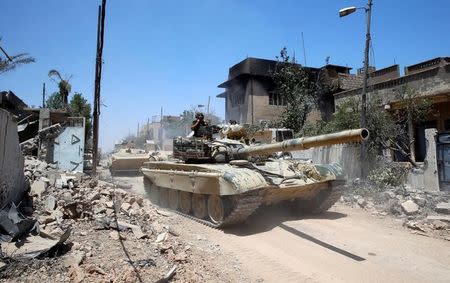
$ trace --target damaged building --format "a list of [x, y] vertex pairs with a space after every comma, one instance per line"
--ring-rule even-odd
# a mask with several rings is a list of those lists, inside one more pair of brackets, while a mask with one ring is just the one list
[[[411, 121], [408, 126], [412, 134], [411, 143], [411, 156], [414, 162], [418, 162], [425, 170], [412, 181], [418, 187], [425, 187], [430, 190], [450, 190], [450, 57], [439, 57], [405, 67], [403, 77], [400, 73], [399, 64], [377, 70], [373, 67], [369, 67], [368, 99], [380, 98], [382, 102], [382, 108], [388, 111], [398, 110], [405, 106], [405, 99], [398, 94], [407, 87], [418, 93], [418, 97], [427, 97], [431, 102], [430, 116], [423, 122]], [[229, 68], [228, 80], [217, 86], [226, 90], [217, 96], [225, 99], [225, 120], [234, 120], [242, 124], [256, 124], [269, 121], [276, 121], [285, 108], [286, 102], [273, 92], [275, 86], [270, 74], [276, 65], [278, 61], [255, 58], [248, 58]], [[358, 69], [356, 74], [350, 73], [351, 68], [333, 65], [326, 65], [320, 68], [304, 67], [312, 80], [316, 80], [323, 76], [327, 79], [323, 82], [328, 85], [332, 91], [328, 93], [322, 93], [319, 102], [318, 112], [322, 119], [326, 121], [331, 118], [337, 107], [347, 99], [360, 97], [362, 89], [363, 75], [363, 69]], [[348, 158], [349, 152], [342, 150], [333, 151], [333, 153], [328, 152], [312, 153], [313, 161], [329, 163], [334, 155], [336, 160], [349, 164], [351, 175], [357, 176], [358, 172], [357, 158]], [[401, 156], [391, 153], [390, 157], [392, 161], [404, 161]], [[342, 156], [345, 151], [347, 157]]]
[[[415, 121], [413, 117], [406, 126], [410, 134], [411, 152], [411, 159], [415, 162], [425, 162], [428, 171], [433, 175], [429, 180], [436, 180], [426, 186], [444, 190], [450, 190], [450, 57], [440, 57], [404, 67], [404, 76], [400, 76], [400, 66], [396, 65], [377, 70], [370, 70], [367, 94], [369, 100], [378, 98], [381, 102], [383, 110], [390, 111], [402, 110], [409, 104], [405, 102], [404, 89], [410, 89], [418, 95], [413, 98], [426, 98], [430, 103], [431, 111], [424, 121]], [[360, 73], [355, 75], [348, 75], [348, 79], [356, 83], [356, 88], [339, 92], [334, 94], [335, 105], [340, 105], [350, 98], [358, 98], [361, 92], [362, 78]], [[401, 155], [391, 154], [392, 161], [404, 161]]]
[[[225, 98], [225, 120], [234, 120], [241, 124], [258, 124], [264, 122], [275, 121], [279, 118], [279, 114], [286, 108], [286, 101], [273, 92], [275, 85], [271, 77], [271, 73], [276, 67], [277, 61], [257, 58], [248, 58], [229, 68], [228, 80], [217, 86], [226, 90], [216, 97]], [[304, 67], [311, 80], [314, 81], [322, 80], [321, 82], [329, 86], [332, 91], [323, 94], [318, 98], [319, 102], [320, 114], [325, 121], [330, 118], [334, 110], [334, 100], [333, 93], [338, 91], [351, 89], [353, 87], [352, 80], [346, 78], [350, 75], [351, 68], [335, 65], [328, 64], [320, 68]]]
[[69, 171], [76, 171], [83, 172], [85, 168], [91, 167], [85, 147], [85, 119], [82, 117], [71, 117], [70, 112], [66, 109], [31, 108], [11, 91], [2, 91], [0, 94], [1, 102], [0, 106], [12, 116], [17, 124], [17, 134], [21, 150], [26, 154], [36, 156], [40, 159], [50, 164], [54, 164], [58, 169]]

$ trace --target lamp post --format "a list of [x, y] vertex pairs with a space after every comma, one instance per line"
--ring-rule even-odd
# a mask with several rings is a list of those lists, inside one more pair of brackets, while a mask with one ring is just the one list
[[[366, 111], [367, 107], [366, 102], [367, 84], [368, 78], [369, 54], [369, 49], [371, 37], [370, 34], [371, 16], [372, 4], [372, 0], [368, 0], [367, 7], [349, 7], [339, 10], [339, 16], [344, 17], [360, 9], [365, 10], [367, 18], [367, 27], [365, 43], [364, 58], [363, 83], [362, 91], [361, 96], [361, 106], [360, 125], [363, 129], [367, 126], [366, 117]], [[360, 149], [361, 169], [361, 177], [365, 178], [367, 174], [367, 157], [366, 159], [367, 153], [367, 146], [366, 141], [362, 141]]]

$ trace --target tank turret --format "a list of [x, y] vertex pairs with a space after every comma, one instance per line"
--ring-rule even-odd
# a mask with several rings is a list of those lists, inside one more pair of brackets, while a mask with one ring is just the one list
[[188, 163], [226, 163], [232, 160], [241, 159], [247, 159], [253, 156], [268, 156], [277, 152], [288, 152], [308, 149], [312, 147], [325, 146], [336, 144], [359, 142], [368, 138], [370, 132], [366, 129], [354, 129], [333, 133], [310, 137], [304, 137], [295, 139], [291, 139], [276, 143], [260, 145], [252, 145], [248, 146], [236, 140], [224, 139], [213, 140], [209, 139], [193, 138], [189, 139], [180, 137], [175, 139], [173, 143], [174, 153], [174, 157]]

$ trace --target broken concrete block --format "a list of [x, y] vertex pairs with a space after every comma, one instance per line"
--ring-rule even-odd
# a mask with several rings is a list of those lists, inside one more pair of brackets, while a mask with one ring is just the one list
[[155, 239], [155, 243], [158, 243], [166, 241], [168, 238], [168, 233], [166, 232], [164, 232], [158, 235], [156, 241]]
[[45, 182], [38, 180], [40, 181], [35, 181], [31, 186], [31, 195], [33, 196], [37, 196], [39, 199], [44, 191], [45, 193], [46, 187], [47, 189], [47, 185]]
[[113, 201], [107, 201], [106, 203], [105, 201], [105, 206], [110, 209], [111, 209], [115, 206], [114, 205]]
[[55, 180], [55, 187], [58, 189], [62, 189], [63, 187], [63, 182], [61, 178], [59, 178]]
[[48, 195], [46, 199], [45, 206], [46, 210], [50, 212], [54, 210], [56, 207], [56, 202], [57, 202], [55, 197], [50, 195], [49, 196]]
[[360, 197], [357, 201], [357, 204], [362, 208], [363, 208], [367, 205], [367, 201], [365, 199], [361, 198]]
[[73, 198], [71, 192], [70, 192], [67, 191], [63, 193], [62, 198], [64, 201], [69, 202], [73, 201]]
[[142, 199], [144, 198], [140, 196], [136, 196], [135, 199], [137, 204], [141, 207], [143, 206], [144, 199]]
[[441, 202], [436, 205], [435, 211], [441, 213], [446, 214], [450, 214], [450, 202], [444, 203], [445, 202]]
[[140, 206], [137, 202], [133, 202], [131, 206], [131, 208], [135, 210], [135, 211], [139, 211], [140, 210]]
[[419, 196], [417, 196], [413, 198], [414, 202], [421, 207], [425, 206], [426, 204], [426, 199], [423, 198]]
[[127, 211], [130, 209], [131, 205], [130, 204], [125, 202], [125, 203], [122, 204], [121, 207], [122, 210]]
[[410, 200], [403, 202], [401, 205], [402, 208], [405, 213], [405, 214], [410, 215], [416, 214], [419, 210], [419, 206], [413, 201], [411, 200]]

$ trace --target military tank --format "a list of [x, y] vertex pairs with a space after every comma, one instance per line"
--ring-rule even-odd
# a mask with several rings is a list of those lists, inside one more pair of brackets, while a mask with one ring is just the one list
[[309, 164], [297, 160], [275, 159], [271, 157], [274, 153], [304, 150], [313, 147], [362, 141], [368, 139], [369, 133], [367, 129], [355, 129], [330, 134], [286, 140], [282, 142], [262, 145], [249, 146], [233, 140], [212, 140], [178, 138], [174, 140], [174, 150], [173, 155], [179, 161], [147, 162], [141, 170], [146, 180], [151, 182], [150, 197], [154, 203], [179, 211], [213, 227], [222, 227], [243, 222], [261, 205], [270, 205], [285, 201], [300, 211], [310, 213], [320, 213], [329, 209], [339, 198], [346, 180], [343, 170], [339, 164]]

